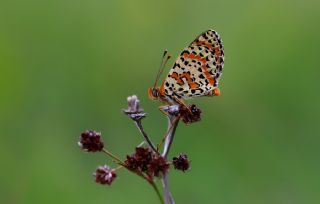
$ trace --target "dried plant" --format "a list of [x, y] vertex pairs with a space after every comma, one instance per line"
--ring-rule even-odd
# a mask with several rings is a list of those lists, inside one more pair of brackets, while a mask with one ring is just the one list
[[[180, 121], [188, 124], [199, 121], [201, 118], [201, 111], [194, 105], [187, 106], [183, 105], [169, 105], [160, 107], [161, 110], [168, 119], [168, 125], [167, 130], [162, 140], [156, 145], [152, 142], [150, 135], [145, 132], [141, 121], [148, 116], [140, 106], [140, 102], [136, 95], [127, 97], [128, 107], [122, 111], [135, 123], [143, 138], [143, 143], [135, 148], [135, 152], [126, 156], [126, 159], [122, 160], [106, 149], [102, 140], [100, 133], [92, 130], [87, 130], [81, 134], [78, 144], [84, 151], [91, 152], [103, 152], [114, 160], [114, 163], [119, 166], [113, 169], [106, 165], [98, 167], [94, 173], [96, 183], [111, 185], [117, 176], [118, 170], [124, 168], [146, 180], [153, 188], [157, 194], [161, 203], [170, 204], [174, 204], [174, 200], [169, 189], [169, 183], [168, 172], [172, 164], [175, 169], [184, 172], [190, 169], [190, 163], [186, 154], [182, 154], [175, 156], [172, 160], [168, 160], [168, 156], [173, 142], [176, 130]], [[155, 183], [155, 179], [162, 179], [163, 196]]]
[[[128, 107], [122, 111], [133, 120], [140, 132], [146, 145], [136, 147], [134, 153], [127, 156], [124, 161], [105, 149], [100, 134], [94, 131], [87, 131], [81, 134], [79, 145], [82, 149], [89, 152], [94, 152], [101, 151], [113, 158], [115, 163], [120, 166], [112, 170], [106, 165], [98, 168], [94, 174], [98, 183], [110, 185], [116, 177], [116, 173], [119, 169], [124, 168], [132, 172], [146, 180], [154, 189], [158, 195], [161, 202], [167, 204], [173, 204], [174, 201], [169, 189], [169, 185], [168, 172], [171, 165], [177, 170], [184, 172], [190, 168], [190, 163], [186, 154], [182, 154], [175, 156], [172, 160], [168, 160], [168, 156], [174, 140], [176, 130], [180, 121], [189, 124], [201, 120], [201, 110], [194, 105], [186, 106], [183, 99], [192, 98], [202, 96], [220, 96], [220, 90], [217, 85], [221, 77], [224, 64], [224, 50], [221, 39], [217, 32], [213, 29], [209, 29], [201, 34], [184, 49], [176, 60], [165, 80], [159, 87], [158, 82], [167, 62], [171, 58], [166, 49], [163, 53], [161, 63], [154, 85], [148, 89], [148, 95], [150, 99], [160, 101], [166, 104], [176, 104], [159, 107], [160, 109], [168, 119], [167, 131], [161, 141], [155, 145], [151, 139], [150, 135], [143, 129], [142, 121], [147, 115], [141, 107], [138, 99], [135, 95], [127, 97]], [[162, 179], [163, 189], [163, 197], [154, 182], [156, 178]]]

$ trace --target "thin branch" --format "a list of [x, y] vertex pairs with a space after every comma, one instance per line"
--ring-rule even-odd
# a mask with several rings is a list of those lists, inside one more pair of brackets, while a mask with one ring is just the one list
[[136, 171], [132, 170], [129, 168], [124, 164], [118, 164], [121, 165], [128, 170], [128, 171], [133, 173], [139, 176], [145, 180], [152, 186], [156, 193], [161, 203], [161, 204], [165, 204], [164, 200], [158, 188], [152, 179], [151, 181], [150, 178], [146, 176], [146, 175], [139, 171]]
[[165, 174], [162, 179], [163, 188], [164, 194], [165, 203], [168, 204], [175, 204], [174, 200], [171, 193], [170, 194], [169, 187], [168, 178], [168, 174]]
[[[135, 95], [127, 97], [128, 104], [128, 108], [122, 111], [131, 118], [135, 123], [140, 132], [145, 140], [153, 151], [159, 155], [160, 155], [159, 151], [154, 145], [147, 134], [144, 130], [141, 120], [148, 115], [140, 107], [140, 102], [137, 97]], [[162, 110], [167, 113], [168, 119], [168, 125], [167, 134], [165, 138], [163, 153], [161, 154], [166, 160], [169, 153], [174, 137], [180, 118], [179, 114], [180, 106], [178, 105], [173, 105], [171, 106], [164, 106]], [[157, 188], [157, 187], [153, 181], [146, 178], [153, 187], [157, 193], [160, 198], [161, 196], [161, 201], [166, 204], [175, 204], [171, 194], [169, 190], [168, 179], [168, 175], [167, 173], [163, 175], [162, 181], [164, 192], [164, 197], [162, 198], [161, 194]], [[140, 174], [140, 176], [144, 177], [146, 175]], [[137, 173], [139, 176], [139, 172], [134, 172]]]
[[[174, 137], [176, 130], [177, 127], [179, 123], [179, 118], [177, 118], [173, 116], [168, 116], [168, 127], [169, 131], [171, 128], [171, 132], [170, 130], [166, 139], [164, 146], [164, 149], [162, 155], [166, 160], [169, 153], [171, 146], [173, 142]], [[172, 126], [174, 127], [171, 127]]]
[[115, 162], [121, 165], [124, 165], [123, 161], [120, 160], [122, 159], [120, 159], [116, 156], [107, 150], [105, 149], [103, 149], [102, 152], [103, 152], [115, 160], [117, 161]]
[[[165, 159], [167, 159], [171, 146], [173, 142], [174, 136], [179, 122], [179, 118], [177, 117], [172, 116], [168, 116], [168, 129], [169, 131], [165, 141], [164, 148], [162, 155]], [[167, 173], [163, 176], [162, 181], [164, 193], [164, 199], [166, 204], [173, 204], [175, 203], [173, 198], [170, 192], [169, 188], [168, 177], [168, 173]]]
[[105, 149], [103, 149], [102, 152], [103, 152], [115, 160], [116, 160], [116, 163], [120, 165], [120, 166], [115, 169], [117, 170], [124, 167], [125, 168], [131, 172], [136, 174], [144, 179], [152, 186], [156, 193], [161, 203], [164, 204], [164, 201], [162, 196], [159, 190], [153, 180], [151, 180], [142, 173], [143, 172], [134, 171], [130, 169], [116, 156], [107, 150]]
[[159, 154], [159, 153], [150, 139], [146, 132], [145, 132], [141, 122], [141, 120], [135, 120], [135, 123], [141, 133], [145, 140], [153, 151], [158, 154]]
[[[159, 151], [160, 148], [164, 143], [167, 138], [173, 127], [174, 126], [170, 125], [167, 131], [162, 139], [158, 145], [157, 143], [157, 150]], [[176, 119], [178, 119], [177, 117]]]
[[164, 204], [165, 204], [165, 202], [159, 190], [154, 182], [153, 181], [151, 182], [150, 183], [156, 192], [159, 198], [161, 203]]
[[159, 153], [150, 139], [147, 134], [144, 130], [141, 120], [146, 117], [147, 114], [146, 114], [142, 108], [140, 108], [140, 102], [136, 95], [132, 95], [134, 96], [130, 96], [127, 98], [128, 104], [128, 108], [124, 109], [123, 108], [123, 112], [133, 120], [144, 138], [144, 139], [148, 144], [153, 151], [159, 155]]

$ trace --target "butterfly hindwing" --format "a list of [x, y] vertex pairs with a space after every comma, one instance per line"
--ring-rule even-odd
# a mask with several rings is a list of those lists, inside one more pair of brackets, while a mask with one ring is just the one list
[[221, 76], [224, 63], [224, 52], [222, 43], [220, 38], [216, 31], [212, 30], [208, 30], [197, 37], [189, 46], [184, 49], [176, 60], [165, 81], [164, 86], [166, 95], [170, 97], [175, 95], [182, 98], [188, 98], [207, 95], [218, 86], [218, 81]]

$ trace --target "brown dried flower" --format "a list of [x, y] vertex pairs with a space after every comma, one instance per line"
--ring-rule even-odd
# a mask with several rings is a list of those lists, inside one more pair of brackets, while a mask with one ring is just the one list
[[117, 176], [114, 170], [112, 170], [109, 166], [105, 165], [104, 166], [100, 166], [98, 167], [93, 175], [94, 177], [95, 175], [95, 181], [98, 183], [105, 185], [105, 184], [110, 185], [112, 185], [111, 184]]
[[184, 172], [190, 168], [190, 163], [188, 159], [187, 155], [183, 154], [180, 154], [180, 155], [173, 158], [173, 164], [175, 169], [180, 170]]
[[145, 117], [146, 115], [146, 114], [142, 108], [140, 108], [140, 102], [136, 95], [132, 95], [127, 98], [128, 106], [128, 108], [127, 109], [123, 109], [123, 112], [129, 116], [129, 117], [135, 121], [139, 121]]
[[100, 151], [104, 148], [104, 144], [101, 137], [101, 133], [91, 130], [87, 130], [81, 134], [78, 144], [82, 149], [89, 152], [93, 152]]
[[188, 107], [184, 105], [180, 105], [179, 114], [179, 115], [184, 123], [188, 124], [202, 120], [201, 119], [201, 111], [200, 109], [196, 107], [197, 106], [193, 104], [189, 106]]
[[166, 159], [164, 157], [160, 156], [155, 156], [151, 161], [149, 166], [148, 173], [153, 176], [159, 177], [164, 175], [168, 170], [170, 166]]
[[132, 156], [127, 155], [127, 159], [125, 161], [126, 166], [130, 169], [132, 170], [147, 171], [149, 165], [152, 159], [153, 155], [153, 154], [150, 148], [138, 147], [136, 147], [135, 152]]

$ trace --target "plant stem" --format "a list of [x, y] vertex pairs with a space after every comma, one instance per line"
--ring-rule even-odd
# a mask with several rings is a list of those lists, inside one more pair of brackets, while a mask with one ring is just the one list
[[179, 118], [174, 117], [172, 116], [168, 116], [168, 128], [170, 131], [168, 133], [168, 137], [167, 135], [166, 140], [164, 145], [164, 149], [162, 155], [163, 157], [167, 158], [168, 155], [173, 141], [176, 129], [179, 123]]
[[[165, 141], [164, 148], [162, 155], [165, 159], [167, 159], [171, 146], [173, 142], [174, 136], [180, 119], [173, 116], [168, 116], [168, 129], [169, 131]], [[168, 173], [167, 173], [163, 176], [162, 181], [164, 193], [164, 199], [166, 204], [173, 204], [175, 203], [173, 198], [169, 190], [168, 175]]]
[[172, 195], [169, 190], [168, 178], [168, 174], [165, 174], [162, 179], [163, 188], [164, 192], [164, 196], [165, 202], [167, 204], [173, 204], [175, 203], [173, 199]]
[[136, 120], [135, 123], [141, 133], [145, 140], [153, 151], [159, 155], [159, 153], [150, 139], [144, 130], [143, 126], [142, 125], [141, 120]]
[[124, 161], [122, 161], [116, 156], [107, 150], [105, 149], [101, 150], [106, 154], [118, 162], [115, 162], [123, 166], [126, 165], [122, 162]]
[[161, 194], [155, 183], [152, 181], [153, 182], [149, 182], [152, 186], [156, 192], [158, 196], [161, 203], [164, 204], [165, 204], [165, 203]]
[[112, 170], [117, 171], [123, 168], [125, 168], [125, 167], [121, 165], [117, 167]]
[[[167, 158], [173, 141], [177, 126], [178, 126], [180, 119], [179, 117], [176, 117], [168, 115], [168, 127], [167, 134], [165, 137], [165, 141], [162, 155], [166, 160]], [[173, 198], [169, 190], [168, 175], [168, 173], [167, 173], [163, 175], [162, 181], [164, 194], [164, 198], [165, 204], [173, 204], [175, 203]]]
[[161, 204], [165, 204], [165, 203], [161, 194], [158, 188], [152, 179], [151, 179], [141, 172], [137, 171], [130, 170], [129, 168], [124, 165], [123, 167], [130, 171], [130, 172], [134, 173], [139, 176], [145, 180], [152, 186], [156, 193], [161, 203]]

